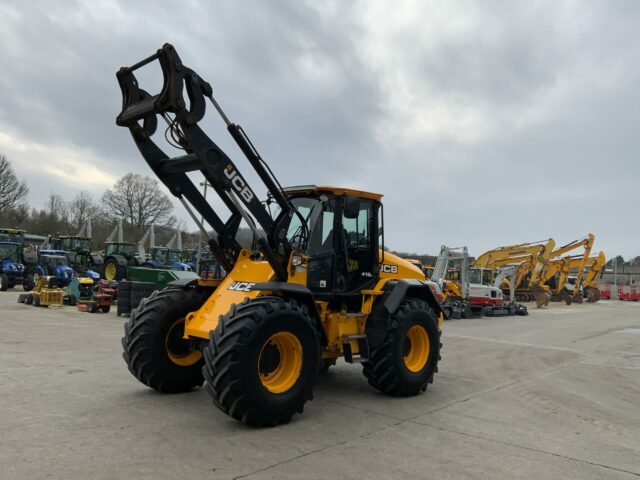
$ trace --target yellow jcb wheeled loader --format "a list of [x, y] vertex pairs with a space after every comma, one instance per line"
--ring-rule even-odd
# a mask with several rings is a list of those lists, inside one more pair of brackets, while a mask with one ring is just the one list
[[[216, 407], [236, 419], [253, 425], [273, 425], [286, 422], [310, 400], [318, 374], [342, 357], [349, 363], [362, 363], [364, 374], [373, 387], [389, 395], [409, 396], [424, 392], [436, 373], [440, 356], [440, 306], [421, 271], [404, 260], [383, 251], [381, 195], [342, 188], [315, 186], [282, 188], [241, 127], [229, 121], [212, 94], [212, 86], [183, 64], [172, 46], [167, 43], [153, 55], [132, 66], [119, 69], [117, 76], [123, 95], [123, 108], [115, 123], [128, 129], [151, 170], [183, 204], [205, 236], [210, 237], [199, 219], [201, 215], [216, 235], [207, 244], [228, 275], [222, 280], [192, 280], [175, 283], [143, 300], [125, 325], [124, 358], [132, 374], [144, 384], [159, 391], [174, 393], [188, 391], [205, 383]], [[204, 116], [207, 98], [225, 122], [228, 130], [269, 192], [264, 204], [231, 159], [200, 129], [199, 122]], [[157, 60], [163, 72], [164, 82], [161, 92], [152, 96], [140, 88], [133, 71]], [[231, 213], [225, 222], [219, 217], [186, 173], [200, 171]], [[159, 117], [168, 123], [167, 138], [185, 154], [171, 159], [152, 139]], [[242, 249], [235, 238], [242, 220], [253, 231], [255, 250]]]

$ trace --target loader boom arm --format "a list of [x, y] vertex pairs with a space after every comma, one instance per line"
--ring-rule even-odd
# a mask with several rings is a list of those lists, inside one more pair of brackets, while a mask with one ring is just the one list
[[[245, 221], [253, 232], [260, 250], [280, 280], [286, 280], [286, 265], [292, 249], [285, 235], [292, 217], [297, 211], [285, 195], [280, 185], [241, 127], [231, 122], [214, 97], [212, 87], [193, 70], [183, 65], [174, 47], [167, 43], [153, 55], [129, 67], [122, 67], [116, 74], [123, 96], [122, 112], [117, 116], [116, 124], [128, 128], [138, 148], [152, 170], [174, 196], [181, 200], [196, 223], [204, 229], [189, 205], [213, 228], [217, 238], [210, 238], [209, 243], [212, 252], [227, 271], [231, 270], [242, 249], [235, 238], [241, 222]], [[207, 98], [226, 125], [228, 131], [266, 187], [269, 196], [280, 208], [279, 214], [274, 218], [225, 152], [200, 128], [199, 123], [205, 115]], [[139, 86], [134, 71], [154, 61], [159, 61], [163, 74], [164, 83], [160, 93], [152, 96]], [[200, 171], [231, 213], [226, 222], [221, 219], [197, 188], [186, 173]], [[185, 151], [185, 155], [170, 157], [152, 139], [158, 125], [158, 115], [169, 125], [164, 136], [170, 144]], [[258, 226], [265, 232], [266, 237], [258, 230]]]

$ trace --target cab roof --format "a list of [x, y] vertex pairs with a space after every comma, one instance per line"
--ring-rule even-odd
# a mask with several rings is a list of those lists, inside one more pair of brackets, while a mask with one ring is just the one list
[[283, 188], [284, 192], [287, 196], [300, 193], [305, 194], [324, 192], [331, 193], [337, 196], [343, 195], [343, 194], [380, 201], [383, 196], [384, 195], [375, 193], [358, 190], [347, 188], [322, 185], [305, 185], [301, 186], [292, 186]]

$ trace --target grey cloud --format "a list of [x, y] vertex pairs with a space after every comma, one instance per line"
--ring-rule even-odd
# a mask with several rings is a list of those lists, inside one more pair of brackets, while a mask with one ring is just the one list
[[[629, 220], [637, 215], [638, 143], [638, 57], [640, 8], [636, 2], [555, 2], [528, 4], [505, 2], [452, 2], [453, 16], [434, 18], [434, 7], [417, 2], [414, 6], [416, 21], [389, 33], [385, 16], [373, 25], [364, 20], [372, 5], [368, 1], [339, 6], [309, 2], [102, 2], [27, 2], [18, 7], [0, 6], [0, 13], [10, 19], [0, 32], [0, 62], [11, 67], [0, 78], [0, 130], [40, 144], [92, 150], [99, 167], [113, 176], [131, 171], [149, 173], [125, 130], [114, 126], [121, 99], [115, 77], [116, 68], [148, 55], [166, 41], [174, 42], [184, 61], [211, 82], [225, 110], [249, 132], [283, 184], [324, 183], [356, 186], [385, 193], [386, 240], [395, 249], [435, 253], [441, 243], [469, 245], [474, 253], [496, 245], [555, 236], [560, 243], [593, 231], [609, 254], [638, 255], [633, 239], [640, 237], [639, 223]], [[469, 140], [462, 131], [404, 133], [416, 128], [417, 120], [396, 110], [394, 82], [400, 75], [416, 100], [478, 110], [485, 133]], [[72, 187], [39, 174], [31, 174], [31, 198], [38, 205], [51, 190], [63, 192]], [[236, 158], [241, 158], [219, 122], [206, 120], [214, 137]], [[374, 63], [367, 50], [373, 37], [392, 52], [391, 58]]]

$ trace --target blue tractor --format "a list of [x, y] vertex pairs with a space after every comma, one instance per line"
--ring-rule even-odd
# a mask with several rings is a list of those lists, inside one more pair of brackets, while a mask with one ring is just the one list
[[211, 253], [210, 251], [206, 250], [200, 251], [200, 258], [198, 259], [198, 250], [185, 250], [183, 253], [183, 258], [186, 264], [190, 266], [192, 271], [196, 272], [201, 278], [208, 279], [223, 279], [226, 273], [223, 268]]
[[91, 237], [77, 236], [61, 236], [59, 239], [60, 249], [65, 251], [71, 267], [73, 268], [77, 275], [90, 278], [97, 284], [100, 279], [103, 272], [104, 264], [103, 258], [99, 255], [91, 252]]
[[75, 272], [69, 265], [67, 254], [64, 250], [40, 250], [39, 255], [39, 263], [37, 267], [39, 274], [51, 276], [56, 278], [62, 286], [68, 285], [75, 276]]
[[150, 258], [145, 261], [142, 265], [144, 267], [157, 268], [186, 271], [193, 271], [192, 267], [187, 263], [183, 262], [182, 257], [182, 251], [178, 249], [174, 249], [167, 247], [153, 246], [151, 252]]
[[21, 247], [20, 243], [1, 241], [0, 244], [0, 291], [4, 291], [18, 284], [24, 284], [24, 279], [25, 271], [24, 266], [21, 262]]

